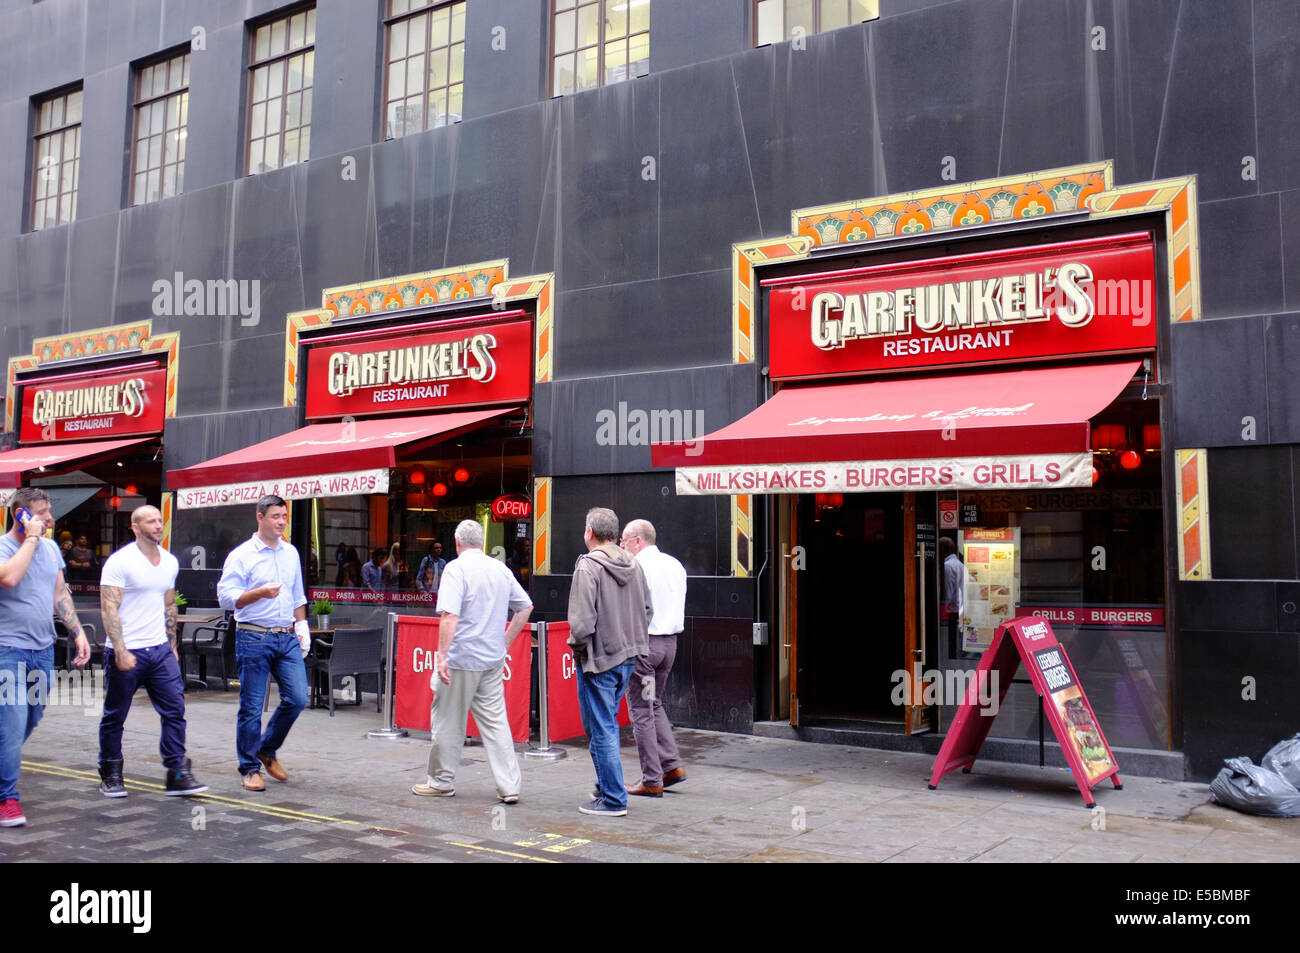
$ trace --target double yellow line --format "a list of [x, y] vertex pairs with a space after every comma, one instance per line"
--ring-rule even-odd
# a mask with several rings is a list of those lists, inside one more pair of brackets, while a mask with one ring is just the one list
[[[245, 800], [204, 793], [187, 798], [192, 801], [220, 803], [282, 820], [301, 821], [324, 824], [336, 824], [363, 827], [377, 833], [404, 835], [410, 833], [402, 830], [368, 826], [358, 821], [313, 814], [280, 807], [259, 805]], [[100, 779], [98, 772], [72, 768], [52, 764], [23, 760], [21, 764], [23, 770], [70, 780], [98, 783]], [[450, 845], [472, 851], [496, 854], [542, 863], [558, 863], [558, 861], [500, 849], [454, 841], [446, 841]], [[165, 790], [165, 785], [154, 782], [132, 779], [124, 779], [125, 786], [143, 791], [160, 792]]]

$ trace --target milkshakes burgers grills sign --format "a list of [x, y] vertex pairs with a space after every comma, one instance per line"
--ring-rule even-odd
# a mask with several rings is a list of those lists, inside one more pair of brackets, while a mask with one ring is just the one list
[[1155, 347], [1154, 255], [1150, 236], [1141, 233], [889, 265], [763, 283], [769, 287], [770, 371], [774, 380], [1024, 361], [1084, 354], [1133, 352]]

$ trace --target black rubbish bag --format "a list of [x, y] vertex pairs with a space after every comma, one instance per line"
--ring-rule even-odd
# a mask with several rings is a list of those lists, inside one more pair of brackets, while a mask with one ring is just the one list
[[1278, 743], [1266, 753], [1261, 762], [1263, 767], [1280, 775], [1296, 788], [1300, 790], [1300, 732], [1292, 737]]
[[1225, 766], [1210, 784], [1211, 791], [1216, 801], [1234, 809], [1251, 814], [1278, 817], [1300, 817], [1300, 791], [1278, 773], [1256, 765], [1247, 757], [1225, 759]]

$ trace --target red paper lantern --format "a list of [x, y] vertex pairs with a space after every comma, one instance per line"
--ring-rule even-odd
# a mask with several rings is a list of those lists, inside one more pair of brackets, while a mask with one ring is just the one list
[[843, 503], [843, 493], [833, 493], [829, 494], [830, 500], [830, 505], [836, 507], [842, 507]]
[[1129, 450], [1120, 455], [1119, 460], [1121, 467], [1127, 470], [1136, 470], [1141, 464], [1141, 456], [1135, 451]]
[[1093, 485], [1097, 484], [1101, 476], [1101, 471], [1094, 463], [1092, 470], [1091, 481]]
[[416, 469], [411, 472], [408, 479], [411, 484], [416, 486], [423, 485], [426, 481], [426, 476], [423, 470]]
[[138, 495], [138, 488], [134, 485], [127, 485], [124, 489], [125, 494], [129, 496], [134, 496]]
[[1093, 451], [1118, 449], [1125, 443], [1127, 435], [1125, 426], [1118, 424], [1102, 424], [1093, 428]]
[[1159, 424], [1148, 424], [1143, 426], [1143, 446], [1148, 451], [1158, 451], [1161, 447], [1161, 430]]
[[114, 509], [119, 508], [122, 502], [122, 497], [115, 495], [110, 498], [110, 504]]
[[470, 479], [470, 473], [465, 467], [460, 467], [455, 470], [453, 474], [453, 480], [457, 483], [468, 483]]
[[449, 486], [440, 480], [432, 485], [431, 490], [434, 496], [439, 498], [447, 496], [450, 490]]

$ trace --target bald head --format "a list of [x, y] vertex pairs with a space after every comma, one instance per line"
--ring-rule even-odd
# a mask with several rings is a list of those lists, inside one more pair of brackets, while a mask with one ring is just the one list
[[131, 522], [137, 544], [143, 547], [157, 546], [162, 544], [164, 532], [163, 518], [159, 510], [155, 506], [143, 505], [132, 511]]
[[656, 535], [654, 527], [648, 520], [637, 519], [630, 521], [625, 527], [620, 542], [623, 548], [635, 555], [645, 546], [656, 545]]

